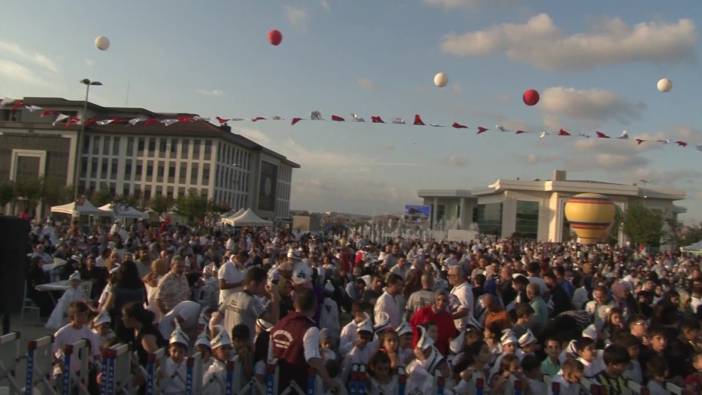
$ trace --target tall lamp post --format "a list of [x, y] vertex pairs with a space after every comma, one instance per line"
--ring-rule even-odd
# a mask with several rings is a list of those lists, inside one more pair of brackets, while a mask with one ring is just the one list
[[81, 144], [82, 136], [85, 131], [85, 122], [87, 118], [87, 107], [88, 103], [90, 86], [102, 86], [103, 84], [99, 81], [92, 81], [86, 78], [80, 81], [80, 83], [86, 85], [86, 90], [85, 97], [81, 119], [81, 126], [78, 132], [77, 139], [75, 160], [74, 167], [74, 178], [73, 183], [74, 195], [73, 200], [77, 202], [78, 196], [79, 174], [81, 170], [80, 166], [82, 159], [82, 148]]

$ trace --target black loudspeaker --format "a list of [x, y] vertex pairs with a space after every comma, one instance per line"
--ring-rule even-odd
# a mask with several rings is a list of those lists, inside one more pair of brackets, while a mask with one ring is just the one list
[[28, 261], [27, 256], [29, 245], [29, 237], [30, 225], [28, 221], [20, 219], [16, 217], [0, 216], [0, 313], [16, 313], [20, 312], [23, 300]]

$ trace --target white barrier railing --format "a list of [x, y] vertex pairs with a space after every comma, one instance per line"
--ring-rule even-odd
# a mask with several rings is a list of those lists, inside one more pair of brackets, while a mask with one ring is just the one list
[[17, 366], [20, 343], [20, 336], [19, 332], [13, 332], [0, 336], [0, 382], [6, 382], [8, 386], [9, 394], [15, 395], [22, 392], [21, 386], [17, 379]]
[[54, 395], [58, 394], [51, 382], [51, 376], [53, 364], [53, 356], [52, 354], [53, 336], [46, 336], [38, 339], [29, 341], [27, 346], [25, 386], [23, 390], [25, 395], [33, 395], [36, 389], [42, 394], [49, 394]]
[[[64, 395], [72, 395], [76, 390], [79, 395], [90, 395], [89, 387], [89, 364], [91, 356], [90, 345], [87, 340], [83, 339], [72, 344], [63, 346], [63, 362], [61, 380], [61, 393]], [[74, 358], [78, 360], [78, 368], [73, 370], [72, 366]]]

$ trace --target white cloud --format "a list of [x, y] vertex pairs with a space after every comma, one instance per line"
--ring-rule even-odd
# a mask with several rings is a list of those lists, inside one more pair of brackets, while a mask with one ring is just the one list
[[54, 73], [58, 72], [58, 68], [55, 62], [45, 55], [35, 51], [31, 52], [24, 49], [18, 45], [18, 44], [4, 41], [0, 41], [0, 53], [13, 58], [19, 61], [32, 63]]
[[672, 23], [644, 22], [629, 26], [619, 18], [607, 18], [590, 32], [566, 35], [561, 32], [548, 14], [542, 13], [521, 24], [507, 23], [496, 25], [486, 29], [462, 34], [449, 34], [442, 40], [441, 47], [444, 52], [459, 56], [484, 56], [496, 53], [505, 53], [507, 57], [515, 61], [526, 63], [538, 68], [548, 70], [587, 70], [598, 66], [636, 62], [668, 63], [690, 61], [695, 58], [696, 31], [694, 22], [688, 18]]
[[0, 59], [0, 75], [7, 77], [8, 80], [12, 80], [24, 82], [29, 84], [46, 86], [50, 84], [43, 79], [35, 74], [36, 73], [28, 68], [16, 62], [8, 60]]
[[309, 20], [309, 16], [304, 9], [290, 6], [286, 6], [286, 14], [288, 22], [294, 27], [302, 30], [306, 29]]
[[451, 154], [443, 161], [447, 164], [451, 166], [460, 167], [465, 167], [467, 163], [467, 159], [464, 156], [456, 154]]
[[200, 89], [196, 90], [196, 94], [197, 93], [204, 96], [221, 96], [225, 93], [222, 90], [218, 89], [213, 89], [209, 90], [205, 89]]
[[370, 91], [377, 89], [377, 87], [375, 83], [371, 80], [366, 78], [359, 78], [357, 81], [358, 85], [363, 88]]
[[257, 129], [246, 128], [244, 129], [236, 130], [235, 132], [261, 145], [266, 146], [270, 146], [271, 142], [271, 138], [265, 133]]
[[320, 3], [323, 8], [327, 11], [330, 11], [331, 9], [330, 5], [328, 1], [329, 0], [321, 0]]
[[[600, 89], [577, 90], [573, 88], [557, 87], [550, 87], [543, 92], [540, 105], [541, 110], [552, 115], [566, 116], [574, 119], [602, 121], [609, 119], [614, 119], [624, 122], [631, 119], [639, 118], [641, 110], [646, 106], [642, 103], [633, 103], [623, 99], [613, 92]], [[554, 126], [554, 120], [544, 120]]]

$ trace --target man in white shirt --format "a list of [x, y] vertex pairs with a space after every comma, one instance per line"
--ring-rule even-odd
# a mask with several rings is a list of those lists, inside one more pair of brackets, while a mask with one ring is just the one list
[[243, 267], [243, 263], [248, 259], [248, 255], [246, 251], [241, 251], [236, 256], [234, 259], [234, 255], [221, 266], [218, 272], [219, 286], [220, 290], [219, 301], [220, 304], [224, 302], [228, 296], [237, 291], [241, 290], [243, 284], [244, 276], [240, 268]]
[[396, 298], [396, 296], [401, 293], [404, 280], [398, 274], [390, 274], [387, 280], [387, 284], [384, 292], [376, 301], [374, 309], [374, 321], [377, 323], [381, 321], [381, 313], [384, 312], [388, 314], [391, 326], [394, 328], [398, 327], [402, 321], [402, 311]]
[[456, 329], [460, 332], [464, 330], [468, 324], [472, 322], [471, 318], [474, 310], [474, 297], [471, 287], [466, 280], [464, 266], [454, 265], [448, 268], [448, 278], [449, 282], [452, 287], [450, 301], [450, 308]]

